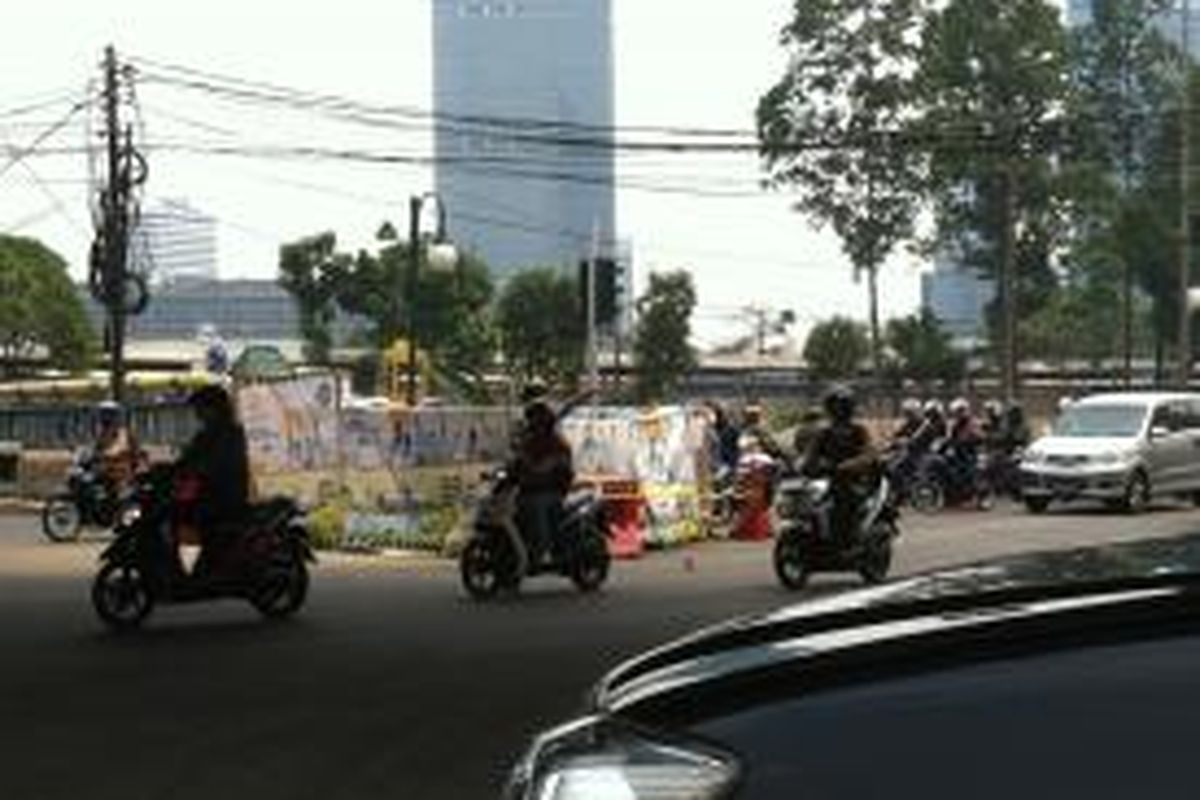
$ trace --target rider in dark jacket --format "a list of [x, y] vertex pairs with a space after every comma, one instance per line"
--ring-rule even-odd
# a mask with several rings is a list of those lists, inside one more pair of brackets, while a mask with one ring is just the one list
[[572, 454], [570, 446], [557, 429], [558, 414], [544, 401], [535, 401], [526, 408], [521, 440], [514, 467], [514, 476], [520, 488], [519, 502], [520, 514], [531, 538], [530, 549], [536, 560], [552, 546], [564, 501], [574, 481]]
[[192, 520], [200, 528], [202, 547], [197, 569], [210, 568], [236, 539], [239, 523], [244, 521], [250, 498], [250, 471], [246, 437], [243, 427], [238, 423], [231, 398], [222, 387], [209, 385], [199, 389], [190, 396], [189, 402], [201, 427], [183, 450], [176, 464], [177, 474], [198, 483], [198, 493], [192, 504]]
[[818, 433], [810, 445], [801, 467], [802, 474], [810, 478], [829, 477], [832, 502], [830, 522], [835, 535], [849, 539], [852, 534], [861, 501], [878, 479], [878, 457], [867, 428], [855, 420], [856, 400], [848, 388], [836, 387], [826, 396], [825, 405], [830, 424]]

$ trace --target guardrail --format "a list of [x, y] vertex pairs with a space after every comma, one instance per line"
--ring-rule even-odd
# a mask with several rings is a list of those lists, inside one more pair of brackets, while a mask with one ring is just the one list
[[[54, 449], [71, 449], [90, 442], [96, 433], [96, 410], [94, 406], [80, 406], [34, 407], [0, 407], [0, 441], [19, 443], [25, 450]], [[142, 444], [147, 446], [172, 447], [181, 445], [192, 435], [195, 425], [192, 414], [186, 405], [174, 403], [128, 407], [127, 412], [128, 423]]]

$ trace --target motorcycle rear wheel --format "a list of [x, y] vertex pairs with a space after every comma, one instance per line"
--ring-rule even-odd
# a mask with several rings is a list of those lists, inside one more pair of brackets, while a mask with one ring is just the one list
[[608, 551], [607, 543], [603, 535], [594, 532], [586, 536], [580, 546], [575, 562], [572, 566], [570, 578], [580, 592], [589, 593], [598, 590], [606, 581], [611, 565], [611, 557]]
[[82, 526], [82, 515], [73, 497], [68, 494], [57, 494], [48, 499], [42, 509], [42, 526], [45, 536], [54, 543], [61, 543], [78, 540]]
[[866, 585], [875, 585], [883, 582], [889, 575], [893, 554], [892, 540], [894, 535], [893, 530], [889, 527], [877, 526], [871, 533], [869, 540], [864, 546], [863, 552], [858, 567], [858, 574]]
[[135, 565], [110, 562], [103, 566], [93, 582], [91, 596], [94, 609], [102, 621], [112, 630], [122, 632], [138, 628], [150, 614], [154, 607], [154, 597], [147, 577], [141, 568]]
[[278, 620], [287, 618], [298, 612], [306, 602], [310, 582], [310, 578], [307, 566], [302, 559], [296, 558], [291, 561], [286, 570], [267, 578], [259, 589], [251, 598], [252, 605], [266, 618]]

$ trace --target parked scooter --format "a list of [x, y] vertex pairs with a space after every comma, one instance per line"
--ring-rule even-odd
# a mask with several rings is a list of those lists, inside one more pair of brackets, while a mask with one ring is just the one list
[[889, 574], [893, 552], [893, 541], [899, 536], [898, 513], [891, 481], [885, 476], [879, 478], [876, 488], [864, 500], [854, 531], [849, 534], [832, 530], [830, 519], [832, 507], [831, 482], [827, 479], [811, 479], [792, 475], [781, 482], [776, 508], [780, 525], [773, 556], [775, 572], [781, 584], [790, 591], [803, 589], [814, 572], [857, 572], [866, 584], [882, 582]]
[[158, 604], [174, 604], [231, 598], [247, 600], [267, 618], [285, 618], [297, 612], [306, 601], [309, 583], [308, 563], [315, 561], [301, 509], [289, 498], [277, 498], [251, 507], [237, 541], [201, 574], [185, 572], [180, 559], [171, 517], [174, 492], [174, 468], [166, 464], [152, 468], [139, 477], [136, 490], [137, 511], [118, 524], [115, 539], [101, 555], [101, 568], [92, 585], [92, 603], [98, 615], [111, 629], [124, 630], [139, 627]]
[[531, 554], [528, 539], [518, 528], [518, 486], [504, 470], [489, 476], [489, 484], [476, 512], [472, 535], [460, 557], [460, 573], [463, 586], [472, 597], [479, 600], [492, 598], [501, 590], [517, 591], [525, 578], [543, 575], [554, 575], [569, 578], [582, 593], [598, 590], [607, 579], [611, 561], [607, 540], [609, 536], [605, 501], [597, 492], [585, 491], [572, 494], [564, 504], [561, 520], [555, 535], [542, 554]]
[[110, 484], [101, 477], [97, 458], [91, 448], [80, 448], [75, 454], [68, 470], [65, 490], [49, 497], [42, 507], [42, 529], [47, 538], [54, 542], [64, 542], [78, 539], [83, 529], [89, 527], [108, 529], [113, 527], [136, 506], [131, 493], [116, 493]]

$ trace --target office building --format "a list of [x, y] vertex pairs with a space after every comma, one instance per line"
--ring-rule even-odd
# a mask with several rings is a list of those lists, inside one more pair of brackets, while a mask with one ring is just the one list
[[942, 323], [953, 339], [955, 346], [969, 350], [987, 339], [986, 310], [996, 295], [994, 281], [985, 279], [948, 251], [940, 254], [935, 258], [933, 271], [922, 275], [921, 292], [922, 307], [932, 312]]
[[614, 106], [611, 0], [441, 0], [433, 4], [436, 186], [447, 207], [450, 232], [457, 243], [485, 258], [500, 279], [520, 268], [541, 265], [570, 267], [597, 248], [611, 254], [616, 239], [613, 136]]
[[164, 285], [212, 282], [217, 279], [217, 222], [215, 218], [193, 207], [184, 200], [160, 200], [142, 211], [139, 221], [132, 233], [130, 245], [130, 258], [134, 270], [149, 276], [154, 284]]

